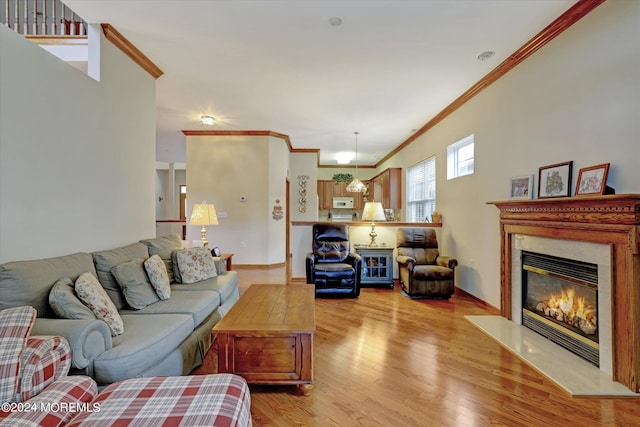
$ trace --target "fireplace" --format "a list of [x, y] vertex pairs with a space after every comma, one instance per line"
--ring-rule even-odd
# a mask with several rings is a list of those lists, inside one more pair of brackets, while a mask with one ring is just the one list
[[[599, 370], [636, 393], [640, 392], [640, 309], [640, 194], [622, 194], [616, 195], [593, 196], [487, 202], [498, 206], [500, 213], [501, 316], [521, 325], [523, 299], [521, 282], [520, 251], [528, 251], [592, 262], [598, 265], [598, 282], [595, 296], [599, 353]], [[541, 245], [536, 249], [527, 242], [533, 239]], [[552, 243], [558, 250], [545, 250]], [[594, 253], [597, 260], [587, 259]]]
[[522, 324], [599, 367], [598, 293], [598, 268], [597, 264], [527, 251], [521, 251], [522, 289]]

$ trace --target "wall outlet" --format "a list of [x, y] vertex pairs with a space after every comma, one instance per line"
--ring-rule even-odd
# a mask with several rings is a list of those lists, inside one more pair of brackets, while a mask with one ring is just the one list
[[241, 241], [240, 243], [240, 247], [243, 248], [247, 247], [246, 246], [246, 242], [245, 241]]
[[471, 268], [475, 268], [475, 261], [474, 259], [470, 259], [469, 263]]

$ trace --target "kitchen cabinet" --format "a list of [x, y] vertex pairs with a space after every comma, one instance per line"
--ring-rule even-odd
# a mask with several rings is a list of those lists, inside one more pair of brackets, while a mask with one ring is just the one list
[[[354, 193], [346, 191], [347, 182], [336, 182], [332, 180], [318, 180], [318, 187], [319, 209], [322, 210], [329, 210], [333, 208], [333, 197], [354, 197], [354, 210], [362, 210], [364, 207], [364, 193]], [[368, 182], [364, 181], [365, 186], [369, 184]]]
[[334, 181], [330, 180], [318, 180], [317, 184], [318, 186], [318, 190], [319, 210], [329, 210], [333, 208], [333, 197]]
[[381, 202], [384, 209], [399, 209], [402, 207], [401, 186], [402, 168], [389, 168], [371, 179], [370, 191], [372, 191], [372, 197], [374, 201]]

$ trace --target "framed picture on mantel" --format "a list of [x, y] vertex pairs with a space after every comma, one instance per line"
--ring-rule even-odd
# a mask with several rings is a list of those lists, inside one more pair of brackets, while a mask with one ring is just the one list
[[610, 164], [608, 163], [603, 164], [580, 169], [574, 194], [575, 196], [594, 195], [601, 195], [605, 194], [606, 182]]
[[533, 196], [532, 192], [533, 186], [534, 175], [524, 175], [510, 178], [509, 197], [511, 199], [531, 199]]
[[571, 188], [572, 166], [572, 161], [540, 167], [539, 169], [538, 190], [538, 198], [570, 197]]

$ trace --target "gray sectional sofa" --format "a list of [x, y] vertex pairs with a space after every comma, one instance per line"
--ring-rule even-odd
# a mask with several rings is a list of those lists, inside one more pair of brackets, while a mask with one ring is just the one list
[[[142, 241], [111, 250], [89, 253], [79, 253], [47, 259], [9, 262], [0, 266], [0, 309], [28, 305], [37, 308], [37, 318], [32, 331], [33, 335], [62, 335], [70, 342], [72, 353], [72, 370], [92, 376], [101, 386], [131, 377], [185, 375], [201, 363], [212, 342], [211, 329], [229, 310], [239, 298], [238, 278], [236, 271], [226, 271], [226, 264], [221, 258], [214, 258], [218, 276], [189, 284], [176, 283], [180, 272], [174, 267], [176, 250], [183, 249], [180, 237], [176, 234]], [[57, 317], [49, 303], [49, 295], [54, 283], [65, 277], [74, 281], [84, 272], [94, 273], [116, 307], [124, 323], [124, 333], [114, 337], [105, 322], [98, 319], [71, 319]], [[170, 299], [157, 301], [137, 311], [129, 307], [120, 287], [110, 270], [117, 265], [140, 258], [144, 259], [156, 254], [162, 258], [172, 281]]]

